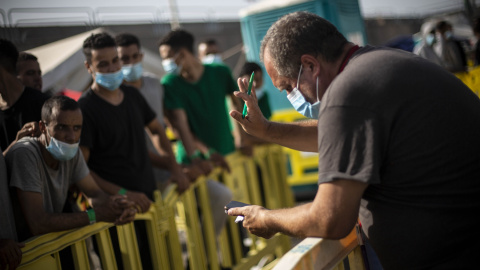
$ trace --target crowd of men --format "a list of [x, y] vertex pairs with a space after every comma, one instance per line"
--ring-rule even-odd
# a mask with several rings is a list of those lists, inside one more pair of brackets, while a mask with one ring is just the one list
[[451, 72], [458, 72], [465, 71], [467, 67], [467, 55], [460, 40], [455, 37], [453, 33], [453, 26], [448, 22], [443, 20], [438, 22], [432, 21], [424, 23], [421, 28], [422, 41], [414, 47], [414, 53], [439, 65]]
[[[77, 102], [65, 96], [48, 96], [42, 93], [41, 69], [37, 57], [25, 52], [19, 53], [13, 44], [7, 40], [0, 40], [1, 72], [1, 146], [3, 154], [0, 161], [2, 206], [0, 258], [1, 269], [7, 265], [14, 268], [20, 263], [22, 242], [35, 235], [75, 228], [101, 221], [122, 224], [133, 221], [135, 213], [148, 211], [153, 199], [153, 190], [165, 188], [169, 183], [176, 183], [179, 192], [184, 192], [200, 175], [208, 175], [216, 165], [230, 170], [223, 156], [235, 150], [235, 146], [225, 101], [238, 88], [228, 67], [220, 63], [203, 64], [193, 51], [194, 36], [184, 30], [176, 30], [164, 37], [159, 50], [163, 58], [163, 67], [169, 72], [162, 80], [144, 71], [142, 65], [143, 55], [139, 39], [131, 34], [121, 34], [113, 37], [105, 33], [93, 34], [84, 41], [85, 68], [91, 74], [93, 83]], [[220, 182], [209, 180], [207, 184], [217, 236], [221, 231], [227, 218], [222, 207], [232, 199], [232, 192]], [[65, 211], [71, 189], [82, 192], [91, 200], [92, 207], [83, 211]], [[170, 125], [182, 143], [179, 147], [178, 162], [165, 131], [166, 122]], [[139, 245], [148, 245], [148, 240], [140, 228], [137, 233]], [[147, 270], [150, 266], [148, 258], [142, 252], [142, 263]], [[176, 63], [171, 59], [174, 54], [182, 66], [169, 70]], [[235, 97], [233, 102], [239, 109], [242, 103]], [[197, 92], [196, 100], [190, 98], [193, 91]], [[215, 130], [216, 138], [209, 135], [211, 130]], [[218, 98], [209, 98], [214, 91]], [[191, 90], [193, 85], [202, 91]], [[179, 81], [184, 81], [181, 87], [176, 85]], [[164, 118], [164, 112], [170, 116], [168, 120]], [[142, 228], [142, 222], [135, 226]]]
[[[2, 155], [0, 159], [0, 268], [15, 268], [21, 261], [22, 242], [35, 235], [75, 228], [101, 221], [123, 224], [134, 221], [135, 214], [148, 211], [153, 199], [153, 190], [176, 182], [181, 193], [201, 175], [208, 175], [215, 165], [230, 170], [224, 156], [254, 142], [269, 142], [304, 151], [317, 152], [319, 158], [317, 194], [313, 202], [289, 209], [270, 210], [257, 205], [230, 209], [227, 214], [244, 216], [243, 226], [256, 235], [268, 238], [279, 232], [297, 237], [315, 236], [334, 239], [342, 238], [350, 232], [359, 218], [366, 236], [386, 269], [463, 269], [475, 266], [474, 239], [480, 239], [474, 216], [480, 209], [480, 100], [459, 80], [443, 68], [413, 54], [391, 49], [368, 46], [360, 47], [346, 40], [331, 23], [312, 13], [296, 12], [282, 17], [268, 31], [262, 42], [261, 56], [265, 69], [277, 89], [286, 91], [292, 107], [312, 120], [292, 123], [276, 123], [268, 120], [270, 113], [267, 96], [263, 89], [262, 68], [253, 62], [246, 64], [237, 82], [223, 63], [217, 47], [200, 58], [194, 54], [194, 35], [184, 30], [172, 30], [159, 41], [159, 52], [166, 75], [160, 79], [143, 71], [143, 55], [138, 37], [125, 33], [114, 37], [106, 33], [92, 34], [84, 42], [85, 67], [91, 75], [93, 83], [77, 102], [65, 96], [47, 97], [41, 91], [41, 72], [35, 57], [18, 51], [10, 41], [0, 40], [0, 129]], [[208, 180], [207, 184], [217, 236], [225, 223], [224, 207], [232, 198], [232, 192], [220, 182]], [[71, 188], [82, 191], [93, 203], [88, 209], [64, 212]], [[167, 123], [180, 141], [175, 154], [165, 132]], [[148, 239], [138, 221], [138, 245], [148, 247]], [[247, 95], [248, 76], [254, 71], [256, 75], [252, 95]], [[240, 125], [235, 141], [228, 114]], [[144, 269], [151, 267], [148, 252], [141, 252]], [[234, 108], [228, 113], [225, 98], [230, 98]], [[243, 101], [247, 107], [247, 117], [242, 117]], [[207, 49], [213, 42], [206, 42], [202, 49]]]

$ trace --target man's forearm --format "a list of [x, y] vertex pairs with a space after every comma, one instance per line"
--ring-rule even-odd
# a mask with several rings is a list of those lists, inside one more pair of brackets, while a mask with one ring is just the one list
[[312, 203], [309, 203], [292, 208], [265, 211], [265, 215], [264, 219], [266, 227], [278, 232], [291, 236], [305, 238], [303, 237], [308, 237], [325, 236], [319, 229], [316, 223], [311, 215], [310, 210]]
[[110, 182], [105, 180], [99, 176], [93, 171], [90, 171], [90, 173], [97, 184], [105, 193], [112, 195], [118, 194], [118, 191], [123, 187], [121, 187]]
[[150, 151], [149, 152], [149, 157], [151, 162], [154, 167], [169, 170], [172, 164], [172, 161], [170, 157], [168, 156], [161, 156], [157, 154]]
[[33, 224], [29, 224], [30, 230], [33, 235], [38, 235], [47, 233], [67, 230], [82, 227], [90, 224], [90, 222], [87, 213], [83, 212], [79, 213], [49, 213], [45, 215], [41, 218], [36, 220]]
[[281, 145], [295, 150], [311, 152], [318, 152], [318, 141], [317, 120], [305, 120], [307, 121], [302, 121], [290, 123], [286, 123], [274, 122], [270, 121], [267, 128], [266, 133], [261, 139], [263, 139], [269, 142]]

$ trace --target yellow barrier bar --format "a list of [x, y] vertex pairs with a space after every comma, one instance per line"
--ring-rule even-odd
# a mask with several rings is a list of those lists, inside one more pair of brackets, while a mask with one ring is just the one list
[[[58, 253], [61, 250], [73, 244], [78, 241], [82, 241], [87, 238], [102, 231], [109, 230], [107, 229], [113, 225], [109, 223], [100, 222], [93, 225], [83, 227], [78, 229], [52, 233], [41, 235], [30, 239], [26, 241], [25, 246], [22, 250], [23, 251], [21, 266], [17, 269], [61, 269]], [[38, 268], [37, 263], [40, 265], [48, 264], [51, 266], [47, 268]], [[53, 253], [55, 262], [52, 262], [51, 257]]]
[[152, 265], [154, 269], [170, 269], [167, 247], [164, 239], [159, 236], [160, 232], [158, 224], [157, 207], [154, 206], [149, 209], [148, 213], [138, 214], [137, 213], [136, 220], [144, 220], [146, 224], [147, 235], [148, 235], [150, 253], [152, 261]]
[[[162, 196], [155, 191], [155, 202], [147, 213], [137, 215], [136, 220], [143, 220], [146, 224], [153, 267], [157, 269], [183, 269], [182, 254], [177, 228], [186, 230], [187, 236], [187, 244], [189, 265], [192, 270], [219, 269], [213, 221], [205, 177], [196, 182], [191, 188], [179, 196], [175, 189], [175, 185], [169, 185]], [[226, 157], [232, 170], [230, 174], [217, 169], [208, 177], [222, 181], [232, 190], [235, 200], [261, 205], [271, 208], [289, 207], [294, 203], [286, 179], [285, 162], [282, 147], [267, 145], [255, 148], [255, 155], [253, 159], [236, 152]], [[43, 235], [27, 241], [20, 269], [61, 269], [60, 259], [57, 252], [71, 245], [77, 269], [88, 269], [89, 265], [84, 240], [88, 237], [95, 235], [103, 268], [117, 270], [117, 266], [108, 228], [113, 224], [98, 223], [74, 230]], [[234, 218], [228, 218], [227, 230], [222, 231], [220, 242], [222, 257], [222, 266], [238, 269], [249, 269], [259, 263], [268, 263], [264, 269], [270, 269], [286, 251], [289, 247], [288, 237], [278, 234], [268, 241], [251, 235], [247, 236], [252, 243], [247, 255], [243, 257], [242, 242], [239, 224], [234, 223]], [[117, 227], [124, 269], [141, 269], [141, 260], [137, 244], [134, 223]], [[201, 209], [203, 231], [200, 222], [198, 207]], [[258, 173], [262, 175], [262, 189], [260, 189]], [[198, 201], [194, 193], [197, 192]]]
[[202, 228], [208, 260], [209, 270], [216, 270], [220, 269], [219, 263], [217, 243], [216, 239], [215, 230], [215, 225], [213, 219], [210, 202], [209, 195], [207, 187], [207, 181], [205, 177], [202, 181], [198, 181], [197, 192], [198, 205], [202, 214]]
[[85, 242], [85, 240], [81, 240], [81, 241], [76, 242], [71, 246], [74, 263], [75, 269], [90, 269], [90, 267], [87, 250]]
[[[232, 192], [233, 196], [233, 200], [241, 201], [247, 203], [250, 201], [246, 194], [247, 189], [244, 171], [242, 169], [243, 164], [241, 155], [237, 152], [235, 152], [225, 157], [230, 167], [231, 173], [224, 172], [222, 176], [224, 183]], [[222, 251], [224, 266], [231, 267], [239, 262], [243, 256], [241, 235], [239, 229], [240, 225], [235, 223], [233, 218], [229, 218], [227, 221], [226, 230], [227, 234], [222, 236], [221, 240]]]
[[154, 192], [156, 206], [160, 208], [158, 215], [159, 219], [159, 226], [160, 234], [165, 240], [168, 246], [169, 262], [171, 268], [166, 269], [184, 269], [182, 257], [182, 250], [178, 234], [177, 227], [175, 219], [175, 210], [176, 202], [178, 199], [178, 194], [176, 191], [176, 185], [174, 184], [166, 188], [164, 195], [165, 199], [163, 201], [159, 191]]
[[117, 226], [117, 231], [119, 242], [119, 246], [122, 258], [124, 269], [131, 269], [133, 270], [138, 269], [142, 269], [141, 257], [140, 256], [137, 244], [137, 239], [135, 231], [135, 227], [133, 223], [129, 223], [121, 226]]
[[177, 209], [179, 216], [181, 220], [181, 224], [184, 225], [187, 233], [187, 248], [189, 257], [190, 269], [194, 270], [201, 269], [207, 269], [206, 253], [202, 233], [200, 226], [200, 221], [198, 217], [198, 213], [196, 200], [194, 192], [194, 188], [190, 188], [190, 189], [186, 191], [180, 196], [180, 200], [177, 204]]
[[99, 233], [95, 235], [99, 251], [102, 264], [103, 269], [116, 270], [118, 269], [117, 264], [115, 259], [115, 255], [112, 244], [110, 235], [108, 230], [104, 230], [99, 232]]
[[455, 73], [455, 76], [464, 82], [464, 84], [468, 86], [477, 96], [480, 96], [480, 66], [479, 68], [478, 66], [473, 68], [466, 72], [461, 72]]
[[350, 269], [365, 269], [356, 231], [354, 228], [348, 236], [340, 240], [328, 240], [320, 238], [307, 238], [292, 249], [281, 258], [273, 269], [280, 270], [288, 270], [293, 269], [297, 270], [310, 269], [331, 269], [342, 263], [343, 259], [348, 256], [349, 256]]

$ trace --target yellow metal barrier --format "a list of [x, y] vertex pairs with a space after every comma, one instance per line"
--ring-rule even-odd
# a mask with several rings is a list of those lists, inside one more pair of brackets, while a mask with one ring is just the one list
[[466, 72], [461, 72], [455, 73], [455, 77], [456, 76], [461, 80], [478, 96], [480, 96], [480, 67], [477, 66]]
[[[220, 269], [220, 260], [223, 266], [238, 270], [251, 268], [262, 262], [266, 263], [265, 269], [270, 269], [290, 247], [289, 237], [279, 234], [268, 241], [246, 233], [239, 224], [234, 223], [234, 218], [229, 218], [228, 223], [219, 240], [219, 250], [215, 237], [214, 224], [211, 212], [208, 191], [206, 187], [206, 177], [200, 177], [191, 188], [180, 195], [175, 191], [176, 185], [169, 185], [162, 195], [156, 190], [154, 203], [147, 213], [138, 214], [135, 219], [145, 221], [152, 264], [155, 269], [184, 269], [181, 245], [178, 233], [178, 229], [186, 231], [188, 259], [190, 269]], [[118, 269], [117, 259], [121, 259], [125, 269], [142, 269], [140, 254], [147, 251], [138, 249], [134, 223], [117, 227], [121, 258], [115, 258], [109, 230], [112, 224], [100, 223], [73, 230], [42, 235], [28, 240], [23, 251], [24, 255], [19, 269], [61, 269], [61, 259], [58, 252], [67, 247], [71, 247], [75, 269], [90, 269], [85, 239], [91, 236], [95, 236], [98, 251], [103, 269]], [[261, 205], [271, 208], [289, 207], [293, 205], [293, 199], [286, 181], [285, 160], [281, 147], [266, 145], [255, 149], [255, 158], [248, 158], [236, 152], [226, 157], [233, 172], [229, 173], [216, 169], [208, 178], [223, 182], [232, 190], [235, 200]], [[245, 255], [242, 243], [244, 237], [248, 237], [250, 244]], [[221, 253], [221, 260], [217, 257]]]
[[[22, 261], [19, 269], [61, 269], [61, 265], [59, 251], [71, 246], [75, 269], [90, 269], [85, 239], [91, 236], [95, 236], [103, 269], [118, 269], [109, 231], [113, 224], [100, 222], [99, 223], [73, 230], [51, 233], [29, 239], [22, 250], [23, 254]], [[159, 192], [155, 191], [155, 204], [145, 213], [136, 215], [136, 220], [144, 220], [146, 224], [152, 263], [155, 269], [184, 269], [181, 257], [181, 248], [178, 239], [174, 216], [170, 205], [164, 205]], [[137, 245], [134, 223], [117, 226], [117, 230], [124, 269], [142, 269], [139, 251]]]
[[[296, 186], [316, 184], [318, 180], [318, 156], [316, 153], [304, 152], [299, 151], [288, 148], [283, 148], [283, 152], [286, 157], [286, 164], [288, 167], [287, 181], [289, 185]], [[276, 111], [271, 118], [272, 121], [281, 122], [292, 122], [305, 120], [308, 119], [293, 109], [287, 109], [285, 110]]]
[[32, 238], [25, 243], [25, 246], [22, 250], [23, 254], [22, 259], [22, 263], [18, 269], [61, 269], [60, 256], [58, 252], [71, 245], [76, 269], [89, 269], [88, 257], [86, 252], [85, 239], [93, 235], [97, 236], [97, 241], [100, 240], [101, 245], [104, 249], [101, 256], [103, 265], [107, 265], [113, 268], [108, 269], [116, 269], [116, 261], [104, 260], [106, 255], [113, 256], [113, 249], [110, 242], [101, 240], [110, 240], [103, 234], [107, 233], [112, 224], [100, 222], [96, 224], [73, 230], [59, 232], [42, 235]]
[[348, 258], [349, 269], [355, 270], [360, 269], [365, 269], [361, 248], [357, 236], [356, 229], [354, 229], [348, 236], [340, 240], [328, 240], [320, 238], [307, 238], [292, 249], [282, 257], [273, 269], [280, 270], [293, 270], [332, 269], [345, 269], [343, 263], [344, 258]]

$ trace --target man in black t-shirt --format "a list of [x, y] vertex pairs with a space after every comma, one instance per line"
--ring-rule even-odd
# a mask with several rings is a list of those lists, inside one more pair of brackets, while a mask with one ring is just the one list
[[[163, 127], [156, 118], [154, 113], [138, 90], [129, 86], [121, 85], [123, 78], [120, 60], [117, 54], [115, 40], [106, 33], [89, 36], [84, 42], [83, 51], [86, 57], [85, 65], [93, 80], [91, 88], [78, 100], [84, 116], [84, 123], [80, 145], [88, 165], [99, 185], [109, 194], [126, 194], [128, 198], [136, 203], [141, 212], [146, 212], [149, 208], [155, 187], [152, 165], [169, 170], [173, 175], [184, 181], [188, 180], [175, 160], [171, 146]], [[149, 153], [146, 147], [144, 132], [146, 126], [152, 134], [158, 135], [159, 143], [166, 156], [159, 156]]]
[[[106, 33], [91, 34], [83, 43], [83, 52], [86, 58], [85, 65], [93, 80], [91, 87], [78, 101], [83, 113], [83, 126], [80, 143], [80, 147], [90, 169], [92, 175], [100, 187], [108, 194], [125, 194], [127, 198], [135, 203], [138, 210], [143, 213], [149, 210], [155, 187], [152, 165], [169, 170], [173, 176], [182, 181], [188, 181], [181, 168], [176, 162], [171, 146], [163, 127], [157, 119], [155, 114], [138, 90], [129, 86], [121, 85], [123, 78], [120, 60], [117, 53], [115, 40]], [[148, 152], [144, 132], [145, 127], [157, 137], [157, 141], [165, 155], [159, 156]], [[148, 249], [148, 239], [143, 222], [136, 222], [137, 244], [139, 249]], [[143, 268], [148, 269], [152, 268], [148, 252], [143, 252], [141, 256]], [[120, 260], [117, 262], [122, 269]], [[112, 241], [116, 242], [115, 236]]]
[[250, 232], [265, 237], [270, 237], [279, 232], [298, 237], [319, 237], [338, 240], [350, 234], [359, 217], [364, 230], [384, 269], [478, 269], [475, 243], [480, 237], [476, 215], [480, 210], [480, 99], [452, 74], [441, 67], [409, 53], [387, 48], [361, 47], [351, 43], [330, 23], [317, 15], [306, 12], [296, 12], [284, 16], [269, 29], [262, 42], [261, 53], [267, 72], [276, 88], [285, 90], [291, 103], [298, 111], [311, 116], [316, 112], [318, 121], [286, 123], [269, 122], [260, 115], [253, 88], [251, 96], [246, 94], [247, 80], [239, 81], [240, 91], [235, 94], [245, 100], [249, 111], [245, 119], [235, 110], [230, 114], [251, 134], [296, 150], [318, 152], [318, 192], [313, 202], [288, 209], [268, 210], [258, 206], [247, 206], [228, 210], [229, 215], [244, 216], [243, 224]]
[[9, 146], [17, 140], [17, 133], [23, 128], [27, 132], [29, 128], [33, 129], [28, 134], [39, 130], [34, 125], [26, 124], [30, 122], [38, 122], [41, 117], [41, 109], [45, 100], [48, 99], [48, 96], [31, 88], [23, 86], [16, 76], [16, 64], [19, 53], [16, 48], [11, 42], [1, 39], [0, 44], [0, 109], [3, 115], [3, 121], [0, 127], [0, 146], [6, 152]]

